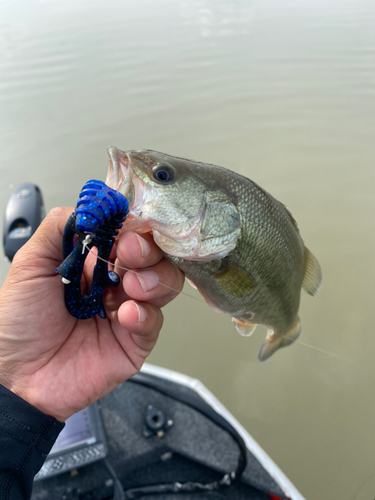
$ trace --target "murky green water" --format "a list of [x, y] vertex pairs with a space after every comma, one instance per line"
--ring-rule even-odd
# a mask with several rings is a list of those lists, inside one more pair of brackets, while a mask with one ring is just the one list
[[[301, 309], [302, 327], [301, 343], [276, 354], [268, 363], [259, 364], [256, 357], [266, 331], [260, 327], [250, 340], [237, 335], [228, 317], [215, 314], [209, 307], [182, 296], [165, 310], [165, 327], [150, 362], [200, 378], [246, 427], [309, 500], [373, 500], [375, 496], [375, 341], [373, 313], [375, 302], [375, 137], [375, 2], [371, 0], [156, 0], [74, 0], [0, 0], [0, 193], [4, 206], [12, 187], [27, 180], [41, 185], [48, 210], [57, 205], [74, 205], [83, 183], [90, 178], [105, 178], [107, 163], [106, 146], [114, 145], [122, 149], [147, 148], [221, 165], [250, 177], [290, 207], [300, 226], [303, 239], [322, 264], [324, 279], [321, 293], [314, 299], [304, 294]], [[9, 267], [5, 260], [0, 263], [0, 279], [4, 278]]]

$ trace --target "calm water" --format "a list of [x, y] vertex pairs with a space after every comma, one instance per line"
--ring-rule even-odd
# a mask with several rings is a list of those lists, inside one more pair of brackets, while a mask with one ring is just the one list
[[[131, 0], [77, 0], [73, 3], [60, 0], [0, 0], [0, 192], [4, 206], [12, 187], [27, 180], [41, 185], [48, 210], [57, 205], [74, 205], [83, 183], [90, 178], [105, 179], [107, 164], [106, 146], [114, 145], [122, 149], [147, 148], [221, 165], [248, 176], [289, 206], [300, 226], [303, 239], [322, 264], [324, 278], [322, 290], [315, 300], [303, 293], [301, 310], [302, 326], [301, 342], [311, 344], [315, 349], [299, 344], [276, 354], [268, 363], [257, 363], [257, 354], [266, 332], [260, 327], [252, 338], [243, 339], [236, 333], [228, 317], [215, 314], [209, 307], [182, 296], [165, 310], [165, 327], [150, 362], [200, 378], [244, 425], [309, 500], [373, 500], [375, 496], [375, 336], [374, 332], [375, 280], [375, 137], [375, 2], [371, 0]], [[5, 260], [0, 262], [0, 279], [4, 278], [9, 267]]]

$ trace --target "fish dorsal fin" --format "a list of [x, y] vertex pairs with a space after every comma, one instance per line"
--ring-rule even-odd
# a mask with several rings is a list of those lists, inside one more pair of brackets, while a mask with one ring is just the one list
[[303, 280], [302, 287], [309, 295], [315, 296], [318, 292], [320, 288], [322, 279], [322, 274], [320, 266], [317, 260], [311, 252], [305, 247], [305, 253], [306, 265], [305, 272]]

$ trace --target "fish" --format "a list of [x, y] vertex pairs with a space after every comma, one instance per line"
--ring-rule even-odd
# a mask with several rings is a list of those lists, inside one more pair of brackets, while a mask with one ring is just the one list
[[321, 287], [322, 273], [318, 261], [305, 246], [295, 220], [287, 207], [250, 179], [223, 167], [177, 157], [147, 149], [123, 151], [111, 146], [107, 151], [110, 158], [106, 181], [107, 185], [123, 194], [129, 200], [129, 213], [123, 229], [140, 233], [151, 232], [156, 243], [162, 250], [165, 257], [174, 263], [185, 275], [190, 284], [197, 288], [209, 305], [215, 310], [230, 315], [238, 332], [245, 336], [251, 336], [258, 324], [267, 327], [267, 334], [258, 356], [259, 361], [265, 361], [279, 349], [290, 345], [300, 336], [301, 326], [298, 314], [301, 288], [314, 297]]

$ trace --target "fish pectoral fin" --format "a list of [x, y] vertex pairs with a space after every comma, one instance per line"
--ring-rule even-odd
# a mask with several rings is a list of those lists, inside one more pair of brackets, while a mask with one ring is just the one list
[[232, 318], [232, 319], [239, 334], [242, 336], [248, 337], [252, 335], [257, 326], [257, 324], [252, 324], [236, 318]]
[[264, 361], [266, 360], [279, 349], [291, 345], [298, 337], [300, 335], [301, 329], [299, 318], [297, 320], [290, 330], [285, 333], [281, 335], [278, 335], [272, 331], [272, 334], [268, 333], [266, 339], [261, 348], [258, 357], [258, 361]]
[[320, 288], [322, 280], [322, 274], [320, 266], [317, 260], [311, 252], [305, 247], [306, 268], [302, 284], [302, 288], [310, 295], [315, 296], [318, 292]]
[[221, 287], [224, 290], [233, 297], [248, 295], [254, 288], [254, 280], [249, 272], [248, 272], [238, 264], [232, 261], [228, 258], [224, 258], [222, 261], [221, 266], [217, 272], [212, 274], [212, 276]]

